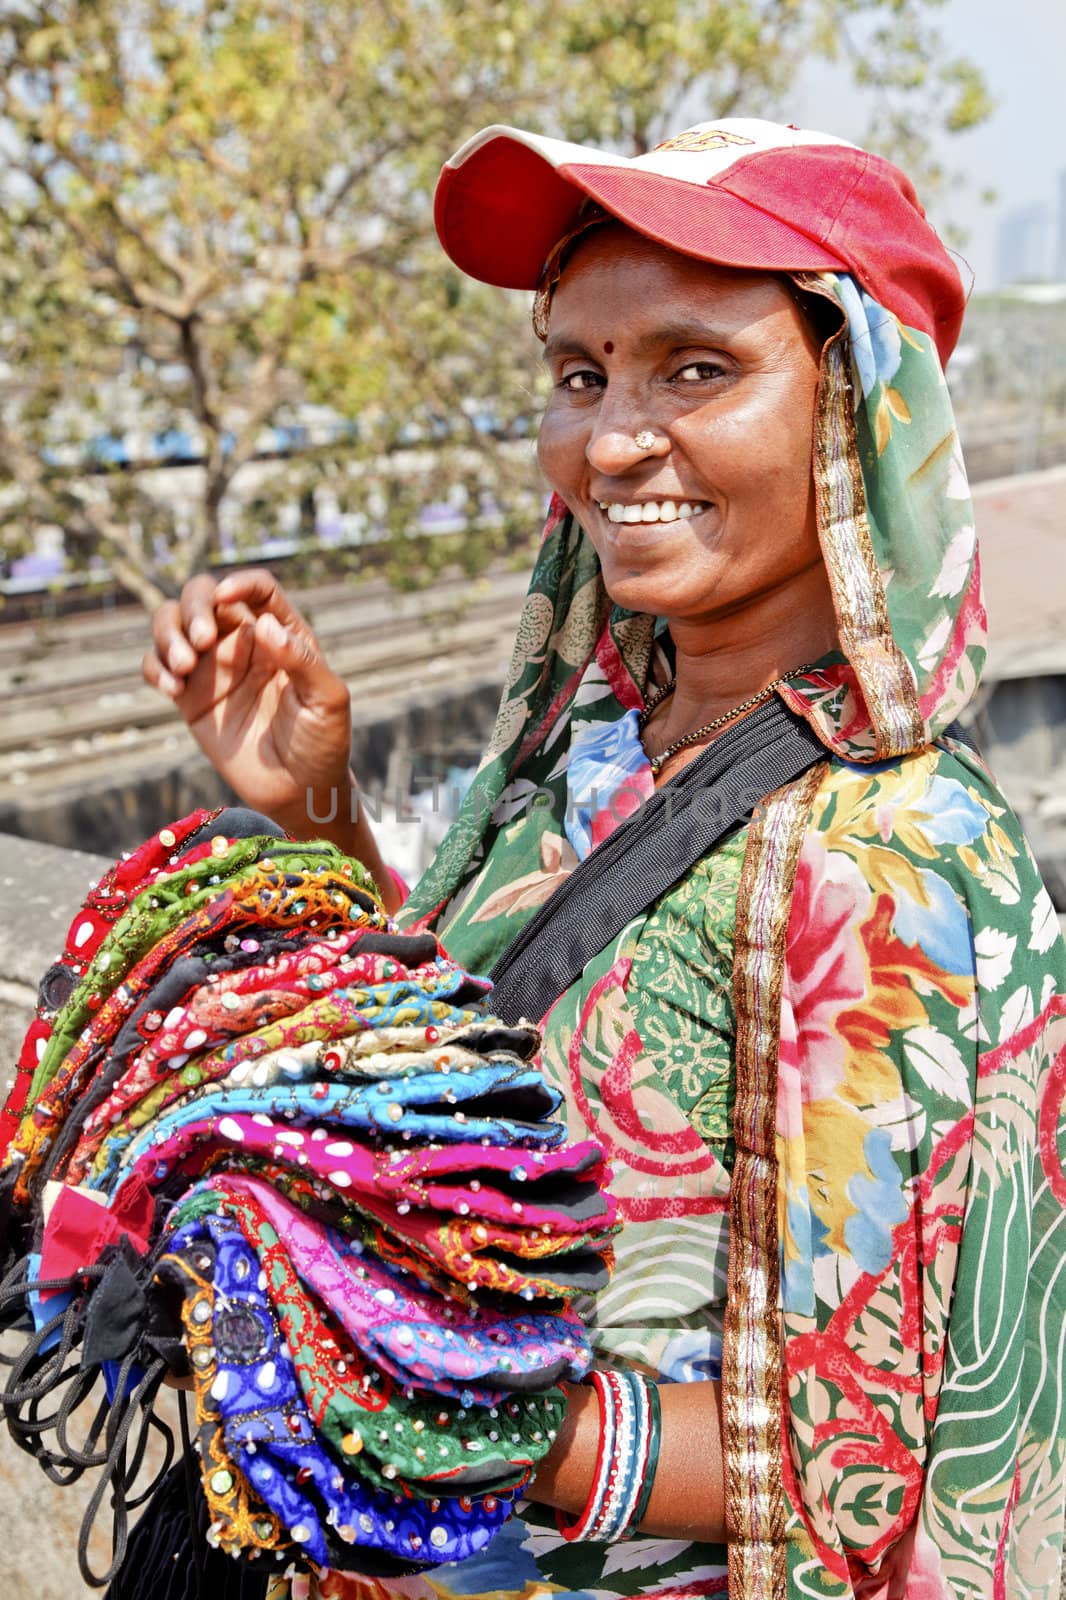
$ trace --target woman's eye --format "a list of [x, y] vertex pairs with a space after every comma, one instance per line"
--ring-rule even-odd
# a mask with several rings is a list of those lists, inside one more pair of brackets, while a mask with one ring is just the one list
[[604, 380], [601, 375], [591, 371], [584, 370], [565, 374], [559, 381], [559, 387], [569, 392], [573, 393], [585, 391], [602, 386]]
[[707, 381], [723, 375], [725, 369], [720, 363], [708, 360], [688, 363], [678, 371], [677, 378], [688, 383]]

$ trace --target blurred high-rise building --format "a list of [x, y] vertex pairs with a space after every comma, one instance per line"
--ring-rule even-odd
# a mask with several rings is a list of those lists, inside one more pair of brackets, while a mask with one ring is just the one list
[[1054, 276], [1059, 283], [1066, 283], [1066, 168], [1058, 173], [1058, 206]]
[[1007, 213], [998, 224], [998, 275], [1001, 286], [1044, 280], [1047, 275], [1047, 243], [1049, 231], [1049, 209], [1041, 203], [1017, 208]]

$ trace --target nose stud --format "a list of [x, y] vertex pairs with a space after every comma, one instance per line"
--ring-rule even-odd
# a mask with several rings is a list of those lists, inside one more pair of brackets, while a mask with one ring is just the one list
[[639, 449], [643, 451], [647, 451], [651, 449], [656, 442], [657, 436], [652, 430], [646, 428], [637, 432], [634, 436], [634, 442]]

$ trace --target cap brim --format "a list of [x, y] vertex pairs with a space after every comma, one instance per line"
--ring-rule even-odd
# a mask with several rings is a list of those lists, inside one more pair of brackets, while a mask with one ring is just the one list
[[487, 129], [464, 146], [442, 170], [435, 197], [435, 223], [443, 247], [456, 266], [478, 280], [505, 287], [535, 289], [551, 249], [572, 226], [586, 197], [594, 200], [624, 224], [674, 250], [712, 263], [763, 270], [847, 270], [842, 260], [822, 244], [721, 186], [695, 184], [647, 170], [616, 156], [502, 127]]

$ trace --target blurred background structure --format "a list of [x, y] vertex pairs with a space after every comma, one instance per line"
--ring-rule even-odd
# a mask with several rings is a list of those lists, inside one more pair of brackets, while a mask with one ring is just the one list
[[[1066, 149], [1060, 126], [1066, 8], [1054, 0], [667, 0], [0, 0], [0, 894], [0, 1048], [10, 1053], [69, 916], [101, 862], [199, 801], [224, 797], [172, 707], [140, 683], [149, 608], [193, 572], [264, 560], [286, 578], [354, 692], [354, 764], [388, 833], [386, 855], [413, 878], [438, 841], [491, 724], [544, 500], [532, 448], [543, 383], [525, 297], [465, 282], [435, 247], [429, 205], [439, 164], [469, 132], [490, 121], [518, 123], [636, 153], [684, 124], [729, 114], [767, 115], [851, 137], [901, 161], [975, 279], [967, 324], [949, 376], [975, 496], [993, 635], [988, 675], [973, 720], [986, 751], [1027, 824], [1061, 912], [1066, 910]], [[0, 1442], [0, 1545], [13, 1600], [75, 1600], [86, 1592], [73, 1573], [79, 1491], [48, 1492], [38, 1469]]]
[[807, 64], [819, 60], [860, 91], [863, 136], [900, 157], [932, 194], [949, 178], [939, 141], [980, 122], [993, 108], [980, 71], [935, 24], [940, 0], [629, 0], [617, 5], [549, 0], [0, 0], [0, 247], [6, 363], [0, 374], [0, 512], [9, 600], [49, 571], [61, 587], [120, 587], [150, 606], [207, 564], [298, 555], [319, 572], [382, 563], [394, 577], [431, 576], [454, 561], [473, 568], [528, 536], [542, 495], [529, 447], [543, 388], [523, 298], [469, 283], [443, 258], [431, 230], [431, 192], [441, 161], [477, 124], [506, 120], [639, 154], [685, 119], [788, 112]]

